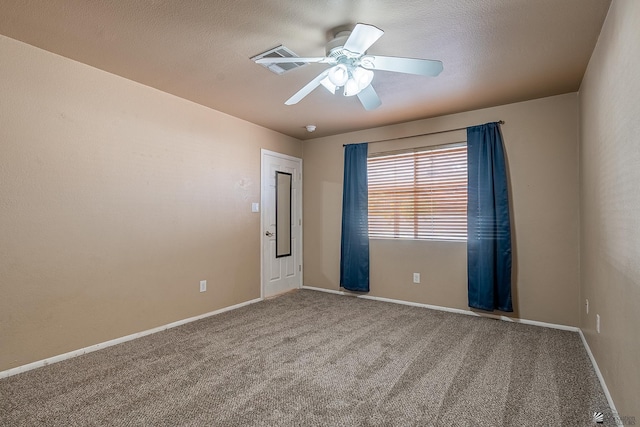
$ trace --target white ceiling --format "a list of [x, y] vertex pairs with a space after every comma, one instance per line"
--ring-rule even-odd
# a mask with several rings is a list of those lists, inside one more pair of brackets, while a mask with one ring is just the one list
[[[300, 139], [305, 139], [577, 91], [610, 4], [609, 0], [385, 0], [119, 0], [0, 0], [0, 34], [22, 41]], [[314, 63], [279, 76], [252, 62], [249, 58], [282, 43], [300, 56], [323, 56], [328, 31], [337, 26], [359, 22], [372, 24], [384, 30], [384, 36], [369, 50], [370, 54], [443, 60], [445, 70], [436, 78], [377, 71], [373, 83], [383, 105], [370, 113], [362, 108], [357, 98], [331, 94], [320, 87], [296, 105], [286, 107], [283, 102], [328, 66]], [[317, 131], [310, 135], [305, 129], [306, 124], [317, 124]]]

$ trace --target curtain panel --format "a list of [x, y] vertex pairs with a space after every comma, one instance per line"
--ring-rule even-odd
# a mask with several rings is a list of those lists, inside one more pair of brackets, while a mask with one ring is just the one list
[[369, 292], [369, 249], [368, 226], [368, 196], [367, 165], [368, 143], [345, 145], [342, 217], [341, 252], [340, 273], [340, 285], [347, 290], [363, 292]]
[[468, 303], [470, 307], [489, 311], [498, 310], [512, 313], [511, 279], [512, 257], [508, 187], [503, 141], [498, 123], [488, 123], [467, 128], [468, 180], [468, 206], [467, 210], [468, 232], [467, 246], [468, 264]]

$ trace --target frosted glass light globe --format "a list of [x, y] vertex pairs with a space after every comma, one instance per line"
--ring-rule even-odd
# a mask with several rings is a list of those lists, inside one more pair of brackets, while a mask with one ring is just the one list
[[357, 81], [353, 78], [349, 78], [345, 84], [344, 86], [344, 90], [343, 95], [346, 96], [351, 96], [355, 95], [360, 92], [361, 89], [358, 86], [358, 85]]
[[359, 89], [359, 91], [367, 87], [371, 83], [374, 74], [373, 71], [365, 69], [361, 67], [356, 67], [352, 72], [353, 77], [357, 84]]
[[329, 80], [337, 87], [344, 86], [348, 79], [349, 75], [347, 67], [343, 64], [338, 64], [331, 69], [328, 74]]

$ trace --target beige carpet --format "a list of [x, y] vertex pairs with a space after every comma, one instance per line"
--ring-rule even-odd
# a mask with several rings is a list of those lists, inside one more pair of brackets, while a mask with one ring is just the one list
[[603, 393], [578, 334], [569, 332], [303, 290], [15, 376], [0, 381], [0, 425], [5, 426], [299, 426], [590, 426], [594, 411], [605, 412], [605, 425], [615, 425]]

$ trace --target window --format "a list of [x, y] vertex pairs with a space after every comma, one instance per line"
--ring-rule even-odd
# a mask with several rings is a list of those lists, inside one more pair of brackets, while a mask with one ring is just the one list
[[391, 154], [373, 154], [368, 158], [369, 224], [369, 238], [397, 238], [465, 241], [467, 237], [467, 152], [466, 143], [417, 149], [416, 151]]

